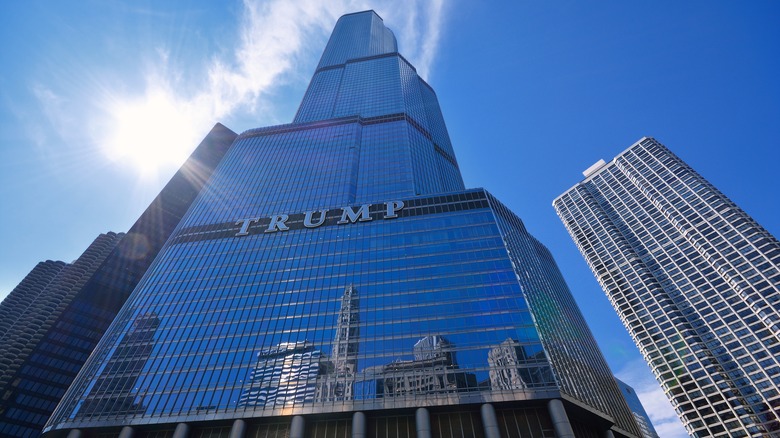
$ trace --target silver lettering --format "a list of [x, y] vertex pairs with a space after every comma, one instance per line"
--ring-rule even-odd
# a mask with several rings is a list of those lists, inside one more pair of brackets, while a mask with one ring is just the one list
[[276, 215], [272, 217], [268, 227], [264, 232], [269, 233], [280, 231], [286, 231], [290, 228], [284, 223], [288, 220], [289, 216], [285, 214], [280, 215]]
[[259, 218], [250, 218], [248, 219], [243, 219], [236, 222], [236, 225], [241, 225], [240, 231], [239, 232], [234, 235], [236, 236], [244, 236], [249, 234], [248, 229], [251, 224], [259, 221]]
[[387, 208], [386, 212], [385, 219], [392, 218], [397, 218], [398, 216], [397, 212], [404, 208], [404, 203], [401, 201], [392, 201], [386, 204]]
[[[369, 211], [372, 204], [363, 204], [356, 212], [352, 207], [348, 206], [343, 208], [341, 217], [337, 224], [341, 225], [350, 223], [372, 221]], [[304, 218], [303, 223], [306, 228], [316, 228], [324, 225], [328, 211], [330, 210], [325, 209], [321, 210], [313, 210], [304, 212]], [[273, 215], [265, 232], [266, 233], [272, 233], [280, 231], [287, 231], [290, 229], [285, 222], [290, 218], [287, 214]], [[404, 201], [390, 201], [385, 204], [385, 219], [399, 218], [399, 213], [405, 206]], [[252, 225], [260, 222], [261, 218], [248, 218], [239, 220], [234, 224], [240, 226], [239, 231], [234, 235], [238, 237], [249, 235], [249, 230]]]
[[360, 207], [357, 213], [350, 207], [344, 207], [341, 218], [336, 224], [344, 224], [353, 223], [357, 221], [371, 221], [372, 219], [369, 214], [369, 208], [371, 204], [365, 204]]
[[306, 211], [304, 218], [304, 226], [308, 228], [315, 228], [321, 226], [325, 221], [326, 215], [329, 210], [320, 210], [320, 216], [317, 222], [312, 222], [313, 215], [316, 211]]

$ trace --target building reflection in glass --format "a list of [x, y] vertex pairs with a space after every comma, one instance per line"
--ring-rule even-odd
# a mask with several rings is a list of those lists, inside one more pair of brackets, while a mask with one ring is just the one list
[[90, 416], [121, 413], [126, 414], [144, 413], [145, 407], [141, 401], [136, 399], [134, 386], [141, 375], [141, 371], [153, 351], [155, 334], [161, 322], [155, 313], [138, 315], [109, 361], [105, 372], [93, 387], [84, 401], [79, 411], [80, 416]]
[[257, 406], [277, 406], [310, 402], [314, 400], [317, 386], [317, 378], [327, 365], [323, 353], [315, 348], [313, 344], [307, 341], [280, 344], [257, 354], [257, 362], [239, 399], [238, 407]]
[[443, 337], [438, 335], [431, 335], [421, 339], [413, 346], [414, 360], [400, 360], [384, 365], [367, 368], [364, 373], [368, 377], [373, 377], [376, 385], [376, 397], [389, 397], [420, 393], [452, 392], [469, 388], [477, 388], [475, 374], [459, 371], [452, 344]]
[[359, 300], [357, 290], [351, 285], [346, 288], [342, 298], [337, 323], [335, 339], [332, 346], [330, 366], [326, 368], [327, 373], [321, 375], [319, 380], [316, 401], [328, 401], [351, 400], [353, 396], [355, 377], [357, 370], [357, 359], [359, 343]]
[[351, 285], [345, 288], [337, 318], [336, 333], [330, 358], [308, 341], [282, 343], [270, 349], [258, 352], [256, 364], [239, 399], [239, 407], [256, 406], [277, 406], [317, 401], [331, 401], [352, 399], [357, 360], [359, 337], [359, 301], [356, 289]]
[[533, 351], [526, 351], [529, 347], [521, 345], [517, 340], [508, 338], [504, 341], [491, 349], [488, 354], [490, 385], [493, 390], [505, 390], [524, 389], [530, 387], [548, 384], [554, 381], [551, 372], [547, 366], [528, 367], [529, 362], [538, 364], [547, 361], [544, 352], [540, 347]]

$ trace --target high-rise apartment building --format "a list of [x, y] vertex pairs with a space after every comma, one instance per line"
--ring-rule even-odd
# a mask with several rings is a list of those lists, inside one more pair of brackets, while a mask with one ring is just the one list
[[47, 287], [59, 273], [62, 269], [68, 265], [66, 262], [48, 260], [47, 261], [38, 263], [12, 291], [8, 295], [0, 304], [0, 342], [4, 341], [7, 333], [15, 326], [20, 319], [24, 317], [26, 310], [42, 299], [40, 295], [45, 293]]
[[[520, 219], [483, 189], [465, 189], [435, 93], [398, 52], [395, 37], [373, 11], [344, 15], [338, 22], [292, 124], [249, 130], [238, 137], [127, 302], [44, 429], [53, 436], [67, 432], [69, 436], [278, 437], [415, 436], [422, 437], [497, 437], [639, 436], [639, 430], [549, 251], [526, 231]], [[138, 327], [149, 327], [140, 337]]]
[[38, 264], [25, 278], [0, 304], [0, 381], [0, 436], [29, 437], [39, 436], [46, 421], [101, 336], [103, 332], [93, 327], [96, 320], [106, 319], [105, 328], [114, 316], [97, 313], [85, 319], [84, 312], [76, 312], [71, 304], [79, 301], [80, 292], [117, 245], [125, 234], [107, 233], [99, 235], [81, 256], [71, 263], [46, 261]]
[[[38, 437], [46, 421], [86, 360], [128, 297], [237, 135], [222, 125], [217, 124], [126, 234], [108, 233], [99, 237], [80, 258], [71, 264], [50, 261], [39, 264], [0, 305], [0, 436]], [[98, 405], [92, 400], [86, 409], [94, 409]], [[136, 355], [144, 349], [134, 349]]]
[[553, 205], [690, 434], [695, 437], [738, 436], [780, 436], [780, 277], [780, 246], [779, 241], [672, 152], [652, 138], [643, 138], [609, 163], [601, 161], [584, 172], [585, 179], [556, 199]]

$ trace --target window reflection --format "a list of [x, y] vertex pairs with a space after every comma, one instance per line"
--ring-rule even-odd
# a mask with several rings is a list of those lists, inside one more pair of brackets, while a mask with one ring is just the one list
[[492, 348], [488, 355], [488, 362], [490, 369], [490, 382], [493, 390], [504, 390], [523, 389], [536, 386], [553, 385], [554, 381], [549, 368], [545, 366], [527, 367], [528, 363], [546, 362], [545, 354], [540, 345], [534, 346], [523, 346], [516, 340], [509, 338], [497, 346]]
[[[414, 398], [432, 393], [489, 399], [491, 391], [512, 392], [523, 398], [528, 391], [557, 387], [529, 309], [529, 291], [547, 298], [546, 286], [526, 280], [528, 272], [522, 272], [523, 287], [518, 282], [517, 265], [531, 268], [536, 259], [511, 258], [529, 251], [507, 251], [499, 226], [482, 190], [440, 197], [406, 199], [403, 218], [344, 226], [330, 225], [281, 233], [215, 239], [205, 234], [196, 241], [176, 243], [170, 249], [177, 263], [163, 264], [148, 281], [148, 292], [132, 305], [146, 313], [123, 323], [131, 328], [105, 354], [109, 356], [107, 372], [97, 369], [94, 387], [86, 391], [79, 416], [108, 416], [122, 412], [145, 415], [203, 415], [242, 409], [259, 410], [274, 416], [282, 409], [317, 406], [315, 410], [328, 411], [334, 403], [413, 403]], [[530, 242], [518, 225], [508, 225], [518, 231], [506, 236], [518, 246]], [[541, 305], [552, 319], [557, 311], [546, 298]]]
[[452, 344], [443, 337], [438, 335], [422, 337], [413, 347], [414, 359], [410, 360], [397, 360], [388, 364], [367, 369], [365, 373], [375, 379], [377, 397], [389, 397], [412, 394], [427, 393], [451, 392], [469, 388], [477, 388], [476, 377], [473, 373], [467, 373], [458, 369]]
[[359, 300], [357, 291], [352, 284], [345, 288], [337, 318], [336, 334], [332, 347], [330, 358], [307, 341], [280, 344], [273, 348], [259, 352], [257, 363], [250, 375], [246, 387], [242, 393], [238, 406], [275, 406], [316, 401], [332, 401], [352, 399], [355, 375], [357, 368], [357, 359], [359, 340]]
[[145, 411], [145, 407], [141, 401], [136, 398], [135, 383], [141, 376], [140, 372], [152, 353], [154, 345], [154, 338], [161, 321], [155, 313], [137, 315], [131, 327], [118, 345], [116, 350], [106, 366], [106, 372], [102, 373], [79, 409], [79, 416], [105, 415], [122, 413], [127, 414], [141, 413]]
[[327, 366], [322, 352], [318, 350], [308, 341], [282, 343], [270, 349], [264, 350], [257, 354], [257, 363], [249, 377], [247, 386], [240, 398], [239, 407], [272, 405], [281, 405], [308, 402], [313, 401], [317, 387], [316, 383], [319, 375], [327, 373]]

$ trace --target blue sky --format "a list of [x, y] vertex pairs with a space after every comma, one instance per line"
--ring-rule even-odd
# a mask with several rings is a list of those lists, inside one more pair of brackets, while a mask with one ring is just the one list
[[614, 373], [636, 388], [662, 437], [686, 435], [604, 295], [552, 209], [551, 201], [581, 179], [581, 172], [602, 157], [607, 161], [643, 136], [653, 136], [674, 151], [775, 235], [780, 234], [778, 165], [780, 153], [780, 3], [771, 1], [547, 2], [406, 1], [402, 3], [349, 1], [102, 1], [0, 3], [0, 204], [4, 213], [0, 219], [0, 298], [6, 295], [37, 262], [48, 259], [74, 260], [100, 232], [127, 230], [202, 137], [218, 120], [235, 131], [290, 122], [338, 15], [373, 7], [399, 38], [400, 50], [437, 91], [467, 187], [485, 187], [523, 218], [529, 230], [552, 250]]

